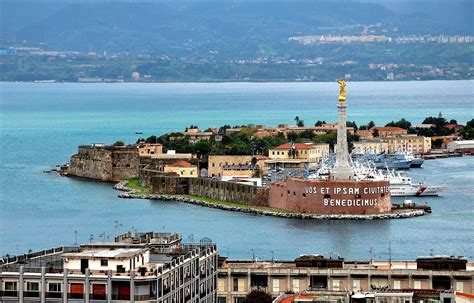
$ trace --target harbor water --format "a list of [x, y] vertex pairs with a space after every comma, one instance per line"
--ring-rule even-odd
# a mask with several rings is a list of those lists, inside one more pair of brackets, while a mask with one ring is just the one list
[[[0, 255], [20, 253], [75, 243], [75, 230], [80, 243], [113, 238], [114, 232], [135, 229], [141, 231], [173, 231], [181, 233], [185, 240], [198, 241], [205, 236], [218, 243], [221, 254], [235, 258], [250, 258], [254, 252], [258, 258], [271, 258], [273, 250], [275, 258], [294, 258], [303, 253], [322, 254], [337, 253], [348, 259], [368, 259], [371, 247], [376, 259], [387, 259], [390, 245], [392, 259], [412, 259], [416, 256], [434, 254], [462, 255], [474, 260], [474, 157], [449, 158], [426, 161], [422, 169], [410, 169], [413, 179], [436, 185], [446, 184], [446, 189], [440, 197], [413, 198], [415, 203], [429, 203], [434, 213], [422, 217], [399, 220], [371, 221], [324, 221], [272, 218], [206, 208], [177, 202], [119, 199], [111, 184], [67, 178], [43, 172], [58, 164], [65, 164], [80, 144], [97, 143], [112, 143], [119, 139], [131, 144], [137, 140], [137, 130], [145, 136], [183, 129], [193, 123], [201, 128], [224, 125], [292, 123], [297, 115], [309, 126], [317, 120], [336, 121], [337, 83], [253, 83], [79, 84], [1, 83], [0, 244]], [[371, 120], [381, 125], [404, 117], [416, 125], [427, 116], [436, 116], [440, 111], [447, 119], [455, 119], [462, 124], [474, 117], [474, 81], [430, 81], [426, 82], [373, 82], [348, 83], [348, 120], [363, 124]], [[402, 202], [404, 198], [394, 198], [395, 202]]]

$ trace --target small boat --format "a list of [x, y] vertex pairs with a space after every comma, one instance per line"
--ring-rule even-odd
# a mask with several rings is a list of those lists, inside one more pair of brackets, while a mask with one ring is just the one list
[[135, 134], [140, 135], [142, 135], [144, 133], [140, 131], [136, 131]]

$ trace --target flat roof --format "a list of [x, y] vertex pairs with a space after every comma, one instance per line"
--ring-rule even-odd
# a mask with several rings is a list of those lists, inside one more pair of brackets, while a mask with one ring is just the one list
[[147, 250], [146, 249], [138, 248], [116, 248], [118, 249], [94, 250], [87, 250], [76, 253], [68, 253], [61, 255], [65, 258], [102, 258], [113, 259], [130, 258], [135, 256]]

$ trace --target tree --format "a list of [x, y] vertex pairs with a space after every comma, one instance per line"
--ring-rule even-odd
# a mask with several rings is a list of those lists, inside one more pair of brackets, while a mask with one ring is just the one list
[[271, 303], [273, 300], [271, 295], [262, 290], [253, 290], [253, 291], [247, 294], [244, 300], [245, 303]]
[[119, 140], [117, 141], [112, 145], [115, 146], [125, 146], [125, 143], [123, 141]]
[[295, 124], [298, 125], [300, 121], [300, 120], [299, 116], [297, 116], [293, 119], [295, 120]]
[[453, 119], [452, 118], [449, 122], [449, 124], [457, 124], [457, 120]]
[[388, 127], [399, 127], [404, 129], [408, 129], [410, 128], [412, 124], [404, 118], [402, 118], [402, 119], [396, 122], [392, 121], [384, 126]]
[[472, 119], [466, 123], [466, 126], [473, 128], [474, 128], [474, 119]]
[[287, 135], [288, 140], [291, 141], [297, 141], [295, 140], [299, 137], [297, 133], [295, 132], [289, 132]]
[[353, 127], [355, 131], [356, 129], [356, 132], [358, 128], [356, 123], [355, 121], [349, 122], [351, 121], [347, 121], [346, 124], [347, 127]]
[[212, 148], [212, 146], [210, 142], [206, 140], [200, 140], [194, 144], [194, 151], [198, 156], [199, 157], [207, 156], [210, 152]]
[[304, 127], [304, 121], [303, 120], [299, 120], [297, 124], [298, 127]]
[[465, 126], [465, 127], [460, 130], [459, 129], [459, 134], [466, 140], [470, 140], [474, 139], [474, 127], [469, 126]]
[[370, 121], [367, 126], [367, 127], [369, 130], [373, 127], [375, 126], [375, 122], [374, 121]]
[[322, 121], [318, 120], [317, 122], [316, 120], [315, 126], [321, 126], [327, 123], [325, 122], [327, 121]]

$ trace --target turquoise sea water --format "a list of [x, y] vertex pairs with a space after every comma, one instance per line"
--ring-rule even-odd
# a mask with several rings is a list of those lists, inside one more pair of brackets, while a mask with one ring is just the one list
[[[474, 157], [426, 161], [423, 169], [412, 170], [415, 178], [438, 184], [446, 182], [448, 189], [442, 197], [417, 199], [417, 203], [429, 203], [433, 208], [433, 214], [419, 218], [385, 221], [308, 221], [262, 217], [205, 208], [179, 203], [139, 200], [120, 200], [110, 184], [65, 178], [42, 172], [53, 165], [65, 163], [77, 149], [77, 145], [95, 142], [112, 143], [118, 139], [133, 143], [137, 138], [134, 131], [143, 131], [145, 136], [183, 129], [190, 124], [206, 127], [250, 123], [263, 124], [292, 123], [296, 114], [309, 125], [317, 120], [336, 121], [337, 83], [310, 83], [122, 84], [59, 84], [1, 83], [0, 254], [23, 252], [74, 242], [74, 230], [78, 230], [79, 242], [87, 242], [91, 233], [96, 241], [103, 232], [112, 237], [115, 219], [122, 224], [121, 231], [134, 227], [138, 230], [177, 231], [196, 240], [207, 236], [218, 243], [223, 254], [235, 258], [250, 258], [253, 250], [260, 258], [269, 258], [273, 250], [276, 258], [293, 258], [303, 253], [322, 253], [337, 252], [347, 258], [368, 258], [370, 246], [378, 259], [387, 258], [390, 241], [394, 258], [405, 259], [431, 253], [464, 255], [474, 259], [474, 172]], [[379, 124], [404, 117], [415, 123], [420, 123], [424, 116], [441, 113], [448, 118], [455, 118], [461, 124], [474, 117], [474, 81], [433, 81], [429, 82], [371, 82], [348, 83], [348, 118], [361, 124], [373, 120]]]

